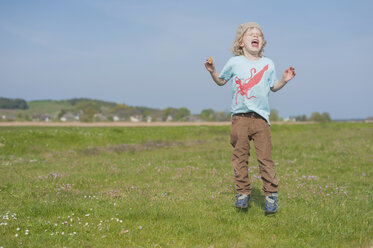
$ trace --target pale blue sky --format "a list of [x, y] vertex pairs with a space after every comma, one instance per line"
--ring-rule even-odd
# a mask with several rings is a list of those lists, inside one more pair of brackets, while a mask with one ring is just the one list
[[373, 83], [371, 79], [373, 50], [373, 1], [231, 1], [129, 1], [99, 0], [29, 1], [0, 0], [0, 97], [23, 98], [27, 100], [46, 99], [60, 100], [76, 97], [84, 97], [123, 103], [130, 105], [160, 108], [173, 107], [187, 107], [194, 113], [200, 113], [201, 109], [212, 108], [217, 111], [230, 109], [231, 95], [231, 85], [219, 87], [213, 83], [203, 64], [206, 57], [213, 56], [219, 72], [232, 55], [229, 49], [234, 38], [237, 26], [243, 22], [256, 21], [262, 26], [267, 44], [264, 55], [272, 59], [276, 66], [278, 79], [282, 76], [283, 70], [289, 66], [295, 67], [298, 76], [279, 92], [269, 94], [271, 108], [277, 109], [282, 117], [305, 114], [309, 116], [314, 111], [330, 113], [332, 119], [353, 118], [363, 118], [373, 115]]

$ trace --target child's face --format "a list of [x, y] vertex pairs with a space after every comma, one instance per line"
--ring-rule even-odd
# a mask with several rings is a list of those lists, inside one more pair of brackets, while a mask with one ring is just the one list
[[249, 28], [245, 33], [242, 40], [241, 44], [240, 44], [245, 53], [246, 52], [248, 52], [253, 55], [259, 55], [260, 52], [263, 46], [264, 41], [263, 36], [260, 30], [256, 28]]

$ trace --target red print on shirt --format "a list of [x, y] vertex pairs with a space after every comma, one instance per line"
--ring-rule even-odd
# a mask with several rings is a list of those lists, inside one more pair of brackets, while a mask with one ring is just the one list
[[[253, 96], [248, 97], [247, 92], [248, 94], [248, 91], [260, 82], [263, 76], [264, 72], [268, 70], [268, 65], [266, 65], [262, 70], [257, 73], [255, 68], [250, 69], [251, 77], [245, 80], [245, 83], [242, 83], [240, 79], [236, 76], [235, 79], [235, 83], [239, 85], [238, 86], [236, 96], [236, 105], [237, 103], [237, 96], [239, 92], [242, 96], [245, 95], [248, 100], [254, 97], [255, 98], [257, 97]], [[254, 72], [254, 76], [253, 74]]]

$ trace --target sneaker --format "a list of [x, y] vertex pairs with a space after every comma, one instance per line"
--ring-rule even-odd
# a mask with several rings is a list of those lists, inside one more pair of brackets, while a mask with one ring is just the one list
[[272, 214], [277, 212], [278, 208], [278, 193], [276, 192], [270, 195], [265, 197], [265, 212], [268, 214]]
[[248, 202], [250, 198], [250, 195], [244, 194], [240, 194], [236, 195], [237, 200], [235, 204], [236, 209], [237, 208], [241, 208], [241, 209], [249, 207], [248, 206]]

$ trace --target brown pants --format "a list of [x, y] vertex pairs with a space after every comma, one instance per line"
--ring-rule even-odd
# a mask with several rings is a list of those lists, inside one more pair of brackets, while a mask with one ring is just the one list
[[231, 137], [230, 135], [231, 144], [234, 148], [232, 155], [232, 162], [234, 169], [234, 179], [236, 183], [236, 187], [237, 193], [244, 194], [251, 194], [252, 186], [249, 179], [248, 170], [248, 161], [250, 154], [250, 141], [253, 139], [263, 186], [264, 195], [266, 196], [278, 191], [278, 181], [276, 177], [276, 172], [272, 158], [272, 146], [270, 128], [268, 124], [264, 119], [254, 112], [249, 113], [233, 115], [232, 120]]

